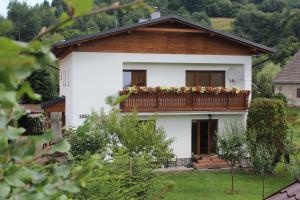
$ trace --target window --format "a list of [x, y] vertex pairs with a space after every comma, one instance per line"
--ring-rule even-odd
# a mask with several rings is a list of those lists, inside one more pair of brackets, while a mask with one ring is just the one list
[[67, 80], [67, 86], [70, 86], [70, 69], [68, 67], [67, 75], [68, 79]]
[[196, 86], [206, 86], [217, 87], [221, 86], [225, 87], [225, 71], [186, 71], [186, 86], [191, 86], [189, 87]]
[[66, 86], [66, 71], [64, 69], [63, 74], [63, 86]]
[[297, 88], [297, 98], [300, 98], [300, 88]]
[[146, 70], [124, 70], [123, 73], [123, 86], [124, 88], [134, 86], [146, 86]]

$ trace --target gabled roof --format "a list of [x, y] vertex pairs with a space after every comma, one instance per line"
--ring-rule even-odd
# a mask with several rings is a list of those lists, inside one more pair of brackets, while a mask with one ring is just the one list
[[297, 180], [286, 187], [265, 198], [265, 200], [300, 200], [300, 184], [299, 180]]
[[212, 29], [191, 21], [185, 19], [176, 15], [171, 15], [163, 17], [154, 19], [139, 23], [106, 31], [98, 33], [93, 34], [89, 34], [73, 38], [69, 40], [63, 41], [57, 43], [53, 46], [52, 51], [56, 52], [55, 51], [61, 48], [67, 47], [89, 41], [105, 37], [122, 33], [129, 31], [133, 29], [149, 26], [169, 21], [175, 21], [189, 26], [193, 28], [208, 32], [214, 34], [218, 36], [246, 46], [251, 47], [257, 50], [262, 53], [273, 53], [277, 51], [273, 48], [268, 47], [248, 40], [232, 35], [228, 33], [217, 30]]
[[289, 83], [294, 84], [299, 83], [300, 85], [300, 48], [298, 51], [291, 60], [282, 70], [276, 77], [273, 81], [275, 83]]
[[41, 108], [44, 109], [50, 106], [56, 105], [56, 104], [60, 103], [65, 102], [65, 96], [62, 96], [55, 98], [49, 101], [41, 103]]

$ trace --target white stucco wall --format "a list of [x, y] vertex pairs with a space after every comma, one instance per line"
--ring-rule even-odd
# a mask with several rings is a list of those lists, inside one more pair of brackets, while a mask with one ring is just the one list
[[74, 97], [73, 96], [73, 88], [74, 90], [73, 84], [73, 80], [74, 76], [73, 71], [74, 68], [73, 63], [73, 58], [74, 58], [73, 54], [69, 54], [68, 56], [59, 61], [60, 68], [59, 77], [60, 82], [59, 85], [59, 90], [60, 88], [59, 95], [61, 96], [65, 96], [66, 98], [65, 106], [66, 126], [69, 127], [74, 126], [72, 117], [73, 115], [73, 110], [76, 110], [75, 106], [73, 102]]
[[[156, 123], [156, 127], [163, 127], [166, 132], [167, 138], [174, 138], [175, 140], [172, 145], [173, 153], [175, 153], [178, 158], [190, 158], [191, 156], [192, 124], [192, 120], [198, 120], [209, 119], [208, 114], [190, 114], [174, 115], [169, 114], [165, 115], [155, 115]], [[234, 121], [243, 126], [245, 126], [246, 113], [229, 113], [225, 114], [212, 114], [212, 119], [218, 119], [218, 134], [222, 134], [224, 132], [224, 128], [230, 123], [234, 122]], [[139, 116], [143, 119], [147, 119], [148, 116]]]
[[300, 84], [275, 84], [275, 93], [279, 93], [283, 94], [287, 97], [288, 101], [288, 105], [291, 106], [300, 106], [300, 98], [297, 97], [297, 89], [300, 88]]
[[[165, 54], [147, 54], [125, 53], [109, 53], [87, 52], [74, 52], [60, 61], [60, 69], [63, 70], [69, 68], [70, 80], [70, 85], [63, 88], [60, 93], [66, 96], [66, 126], [79, 126], [85, 120], [78, 117], [83, 114], [88, 114], [93, 110], [98, 110], [103, 107], [107, 110], [109, 108], [105, 103], [105, 97], [112, 95], [117, 95], [119, 90], [123, 88], [123, 69], [136, 68], [143, 69], [147, 69], [147, 86], [185, 86], [185, 70], [227, 70], [232, 67], [236, 67], [242, 70], [242, 80], [238, 84], [243, 89], [251, 90], [251, 63], [251, 56], [236, 56], [214, 55], [199, 55]], [[230, 88], [230, 84], [227, 79], [226, 86]]]

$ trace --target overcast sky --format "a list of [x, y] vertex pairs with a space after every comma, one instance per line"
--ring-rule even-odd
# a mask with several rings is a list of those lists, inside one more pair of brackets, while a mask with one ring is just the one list
[[[9, 3], [12, 0], [0, 0], [0, 15], [5, 16], [7, 15], [7, 7]], [[19, 1], [26, 2], [30, 5], [35, 5], [36, 3], [40, 3], [44, 1], [45, 0], [17, 0]], [[50, 2], [52, 1], [50, 0], [46, 0]]]

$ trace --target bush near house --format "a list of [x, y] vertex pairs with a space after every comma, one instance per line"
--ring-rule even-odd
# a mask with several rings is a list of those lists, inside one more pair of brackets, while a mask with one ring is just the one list
[[[261, 98], [255, 98], [251, 103], [248, 115], [247, 124], [248, 129], [247, 134], [248, 141], [255, 144], [261, 144], [266, 147], [270, 154], [273, 159], [274, 166], [279, 161], [281, 156], [284, 152], [284, 146], [287, 134], [287, 127], [286, 114], [284, 102], [280, 100]], [[255, 154], [257, 145], [250, 145], [249, 149], [251, 156]]]
[[[76, 195], [76, 199], [106, 199], [110, 200], [119, 199], [146, 199], [153, 195], [153, 171], [159, 159], [168, 157], [171, 152], [169, 147], [174, 139], [167, 139], [163, 129], [155, 127], [155, 120], [150, 120], [142, 121], [138, 118], [137, 114], [123, 115], [113, 106], [120, 100], [112, 98], [108, 98], [112, 108], [111, 112], [107, 113], [103, 112], [99, 113], [94, 112], [87, 118], [83, 125], [76, 130], [71, 130], [66, 134], [71, 145], [71, 155], [78, 163], [85, 159], [86, 155], [89, 153], [93, 154], [98, 153], [104, 157], [103, 166], [89, 177], [86, 190]], [[119, 99], [124, 99], [122, 95]]]

